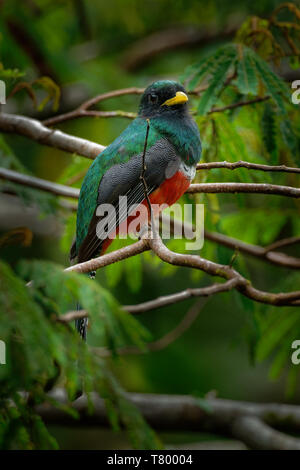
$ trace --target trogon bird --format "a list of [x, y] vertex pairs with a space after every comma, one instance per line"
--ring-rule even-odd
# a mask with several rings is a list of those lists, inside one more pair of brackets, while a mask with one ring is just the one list
[[[80, 192], [77, 216], [76, 238], [71, 248], [70, 258], [80, 263], [103, 254], [113, 240], [100, 236], [97, 226], [101, 217], [96, 214], [99, 204], [113, 204], [117, 214], [113, 228], [117, 230], [121, 223], [130, 215], [130, 211], [124, 213], [119, 206], [119, 196], [127, 196], [128, 206], [136, 207], [140, 204], [148, 204], [145, 197], [145, 185], [141, 178], [144, 157], [146, 169], [144, 175], [150, 204], [165, 204], [169, 206], [176, 202], [186, 191], [195, 175], [196, 167], [201, 155], [201, 145], [198, 127], [188, 111], [187, 103], [188, 99], [185, 89], [175, 81], [164, 80], [152, 83], [143, 93], [139, 108], [138, 115], [116, 140], [107, 147], [93, 162], [84, 179]], [[82, 337], [86, 340], [87, 319], [78, 319], [75, 326]], [[146, 154], [144, 150], [147, 128], [148, 132]]]

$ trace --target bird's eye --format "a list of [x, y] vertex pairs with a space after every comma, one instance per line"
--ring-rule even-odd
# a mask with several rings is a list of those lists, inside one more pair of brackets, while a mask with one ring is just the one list
[[158, 96], [157, 95], [152, 93], [152, 95], [151, 93], [148, 97], [148, 101], [152, 104], [153, 104], [157, 103], [158, 99]]

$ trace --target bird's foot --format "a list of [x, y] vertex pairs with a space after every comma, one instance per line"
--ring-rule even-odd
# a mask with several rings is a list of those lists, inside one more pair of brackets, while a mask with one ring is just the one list
[[141, 228], [138, 234], [138, 239], [140, 240], [144, 239], [151, 238], [151, 232], [152, 234], [151, 226], [151, 222], [147, 222], [149, 223], [144, 224]]

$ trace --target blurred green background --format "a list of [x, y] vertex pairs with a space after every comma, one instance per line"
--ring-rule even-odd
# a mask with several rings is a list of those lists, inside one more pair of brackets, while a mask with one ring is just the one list
[[[280, 2], [273, 0], [224, 1], [218, 0], [113, 0], [109, 2], [81, 0], [40, 0], [2, 1], [0, 5], [0, 58], [5, 68], [16, 68], [25, 73], [21, 80], [29, 81], [45, 75], [50, 76], [61, 89], [59, 113], [71, 110], [85, 100], [100, 93], [129, 86], [144, 87], [159, 78], [177, 79], [188, 66], [219, 46], [232, 41], [237, 30], [249, 15], [267, 17]], [[178, 339], [163, 350], [145, 354], [121, 357], [111, 361], [111, 365], [126, 390], [138, 392], [203, 395], [213, 390], [222, 398], [268, 402], [290, 400], [299, 404], [300, 391], [294, 375], [290, 377], [289, 342], [285, 343], [286, 362], [278, 379], [270, 379], [270, 368], [274, 354], [262, 361], [255, 360], [255, 348], [261, 337], [260, 321], [267, 316], [278, 315], [278, 309], [263, 305], [256, 305], [234, 292], [213, 296], [204, 302], [198, 318], [191, 328]], [[205, 204], [205, 227], [253, 243], [266, 245], [277, 239], [299, 233], [299, 203], [289, 199], [260, 195], [203, 195], [197, 200]], [[54, 199], [39, 192], [42, 208], [36, 209], [31, 200], [23, 202], [6, 192], [1, 198], [0, 229], [3, 233], [18, 226], [27, 226], [33, 233], [33, 242], [30, 247], [14, 246], [3, 248], [0, 255], [13, 266], [19, 258], [42, 258], [68, 265], [68, 247], [75, 229], [75, 216], [55, 209]], [[146, 253], [137, 260], [122, 262], [122, 267], [104, 268], [97, 275], [97, 281], [108, 288], [122, 304], [134, 304], [194, 286], [206, 286], [213, 280], [203, 273], [189, 273], [184, 269], [165, 266]], [[72, 174], [87, 168], [91, 161], [50, 148], [46, 148], [16, 135], [5, 135], [5, 140], [24, 167], [40, 178], [67, 183]], [[237, 121], [228, 119], [227, 124], [247, 142], [247, 147], [230, 148], [222, 138], [225, 127], [220, 119], [219, 149], [212, 151], [212, 137], [204, 133], [203, 161], [247, 159], [256, 162], [276, 163], [265, 149], [258, 135], [260, 110], [258, 104], [255, 115], [247, 108], [241, 110]], [[240, 254], [235, 265], [261, 289], [278, 291], [299, 288], [299, 277], [295, 272]], [[57, 125], [65, 132], [107, 145], [129, 124], [126, 118], [101, 119], [84, 118]], [[111, 448], [128, 446], [123, 433], [115, 434], [109, 431], [77, 431], [63, 428], [52, 428], [62, 448]], [[176, 326], [195, 300], [141, 314], [139, 318], [156, 340]], [[226, 181], [256, 181], [299, 186], [299, 180], [293, 175], [251, 175], [245, 170], [215, 170], [205, 177], [207, 182]], [[8, 100], [2, 110], [44, 119], [54, 114], [51, 101], [39, 112], [26, 92], [21, 90]], [[229, 263], [234, 251], [206, 241], [200, 255], [217, 262]], [[131, 95], [102, 102], [99, 109], [136, 111], [140, 97]], [[195, 441], [199, 436], [168, 436], [164, 439], [171, 443]], [[286, 161], [284, 152], [278, 153], [277, 162], [299, 166], [299, 154], [293, 154], [293, 160]], [[284, 63], [277, 72], [296, 78], [298, 71], [290, 68]], [[300, 321], [290, 332], [295, 339], [300, 338]], [[170, 240], [168, 246], [183, 252], [183, 245]], [[89, 332], [89, 344], [98, 345], [91, 328]], [[285, 252], [300, 256], [300, 250], [293, 246]], [[18, 79], [8, 81], [8, 93], [13, 89]], [[44, 98], [44, 89], [36, 89], [39, 102]], [[183, 43], [174, 48], [172, 43], [181, 38]], [[292, 382], [294, 393], [286, 395]], [[205, 124], [205, 116], [198, 125]]]

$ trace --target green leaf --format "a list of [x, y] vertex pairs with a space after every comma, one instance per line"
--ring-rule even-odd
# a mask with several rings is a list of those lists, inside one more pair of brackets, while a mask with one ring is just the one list
[[137, 292], [140, 290], [142, 283], [142, 258], [138, 256], [135, 256], [128, 259], [124, 261], [126, 281], [129, 287], [132, 292]]
[[62, 236], [60, 240], [60, 246], [63, 252], [68, 253], [69, 253], [71, 245], [73, 241], [76, 228], [76, 214], [74, 213], [70, 213], [67, 218], [66, 216], [64, 227], [64, 231]]
[[188, 91], [193, 90], [200, 81], [207, 75], [214, 75], [215, 71], [221, 63], [227, 60], [229, 56], [233, 57], [237, 54], [237, 50], [235, 45], [230, 44], [220, 48], [215, 52], [209, 56], [203, 58], [197, 63], [189, 67], [186, 71], [181, 78], [181, 80], [189, 78], [187, 87]]
[[[147, 336], [145, 331], [134, 318], [121, 309], [116, 300], [108, 292], [95, 282], [82, 275], [64, 272], [61, 267], [53, 263], [36, 261], [31, 262], [25, 261], [19, 263], [18, 270], [24, 279], [33, 281], [28, 288], [22, 279], [18, 278], [5, 263], [0, 262], [0, 302], [2, 307], [0, 311], [1, 335], [7, 346], [7, 365], [0, 368], [0, 402], [0, 447], [9, 448], [11, 442], [17, 443], [20, 448], [37, 448], [42, 449], [57, 448], [56, 442], [49, 434], [40, 418], [30, 411], [22, 397], [18, 398], [18, 390], [29, 392], [34, 403], [49, 401], [44, 394], [54, 386], [58, 378], [63, 377], [63, 381], [69, 400], [73, 400], [79, 388], [87, 395], [91, 413], [93, 410], [93, 404], [89, 392], [94, 391], [116, 405], [117, 412], [112, 414], [115, 427], [117, 416], [124, 423], [135, 447], [140, 448], [161, 448], [161, 444], [135, 407], [128, 402], [121, 387], [108, 370], [104, 361], [81, 341], [78, 334], [74, 330], [56, 322], [53, 313], [61, 314], [68, 305], [78, 299], [89, 312], [94, 329], [103, 332], [108, 338], [108, 342], [114, 342], [114, 347], [131, 342], [143, 348], [143, 337]], [[17, 408], [11, 406], [11, 398], [16, 403]], [[68, 402], [63, 409], [68, 412]], [[50, 400], [53, 406], [57, 406], [54, 400]]]
[[91, 164], [90, 160], [77, 156], [79, 155], [73, 155], [72, 161], [64, 170], [60, 176], [57, 180], [58, 183], [67, 185], [71, 185], [76, 187], [80, 187], [84, 176], [88, 169]]
[[286, 365], [290, 363], [291, 351], [291, 345], [295, 336], [293, 331], [292, 335], [289, 335], [288, 339], [284, 341], [281, 345], [279, 350], [276, 355], [273, 361], [269, 372], [269, 376], [271, 380], [275, 380], [278, 379], [283, 370]]
[[124, 397], [121, 395], [119, 396], [118, 405], [121, 413], [121, 417], [122, 421], [126, 426], [134, 448], [142, 450], [147, 449], [163, 449], [163, 446], [160, 440], [157, 436], [147, 424], [142, 416], [135, 406], [131, 403]]
[[288, 89], [286, 85], [281, 78], [276, 75], [270, 68], [267, 63], [256, 54], [253, 54], [253, 60], [259, 76], [265, 87], [267, 92], [277, 105], [278, 109], [283, 115], [286, 114], [283, 98], [288, 99], [290, 98]]
[[270, 103], [266, 103], [264, 107], [264, 111], [262, 117], [262, 133], [263, 139], [266, 149], [271, 156], [271, 161], [274, 165], [278, 163], [278, 155], [277, 132], [278, 128], [277, 125], [276, 114], [273, 107]]
[[256, 351], [256, 356], [258, 361], [264, 360], [273, 350], [277, 346], [281, 340], [299, 320], [299, 316], [298, 312], [290, 308], [281, 313], [275, 321], [271, 325], [267, 330], [263, 332], [263, 336], [258, 343]]
[[255, 65], [253, 61], [252, 56], [249, 52], [248, 48], [245, 47], [241, 49], [242, 58], [241, 56], [237, 63], [237, 75], [236, 84], [239, 91], [243, 94], [251, 94], [256, 95], [258, 90], [258, 78], [257, 80]]
[[249, 207], [235, 212], [228, 213], [221, 218], [220, 225], [223, 232], [228, 235], [246, 242], [256, 244], [266, 245], [274, 241], [274, 240], [284, 225], [287, 219], [287, 215], [283, 213], [279, 215], [276, 210], [265, 210], [256, 208], [252, 210]]
[[212, 79], [207, 90], [203, 94], [200, 100], [197, 111], [201, 115], [206, 114], [212, 107], [218, 99], [218, 93], [222, 88], [226, 80], [228, 71], [235, 62], [236, 58], [236, 53], [234, 49], [230, 49], [223, 59], [216, 68]]
[[33, 436], [33, 440], [35, 443], [37, 449], [42, 450], [48, 450], [46, 449], [57, 450], [58, 448], [58, 444], [54, 437], [50, 434], [42, 420], [40, 416], [34, 415], [32, 418], [32, 424], [31, 431]]
[[98, 337], [99, 345], [109, 344], [114, 350], [131, 342], [139, 347], [143, 347], [144, 343], [144, 339], [148, 339], [148, 335], [146, 331], [133, 316], [131, 316], [121, 309], [119, 304], [109, 291], [104, 288], [98, 283], [93, 281], [84, 275], [73, 272], [64, 272], [62, 267], [54, 263], [34, 260], [36, 261], [24, 261], [19, 264], [19, 270], [23, 277], [28, 280], [33, 280], [32, 292], [38, 292], [40, 296], [52, 302], [53, 311], [59, 315], [75, 307], [77, 301], [82, 308], [88, 311], [94, 334]]
[[281, 121], [280, 124], [280, 129], [281, 133], [284, 143], [289, 149], [292, 155], [295, 156], [297, 155], [297, 147], [298, 143], [297, 136], [293, 128], [293, 125], [287, 117], [287, 118]]

